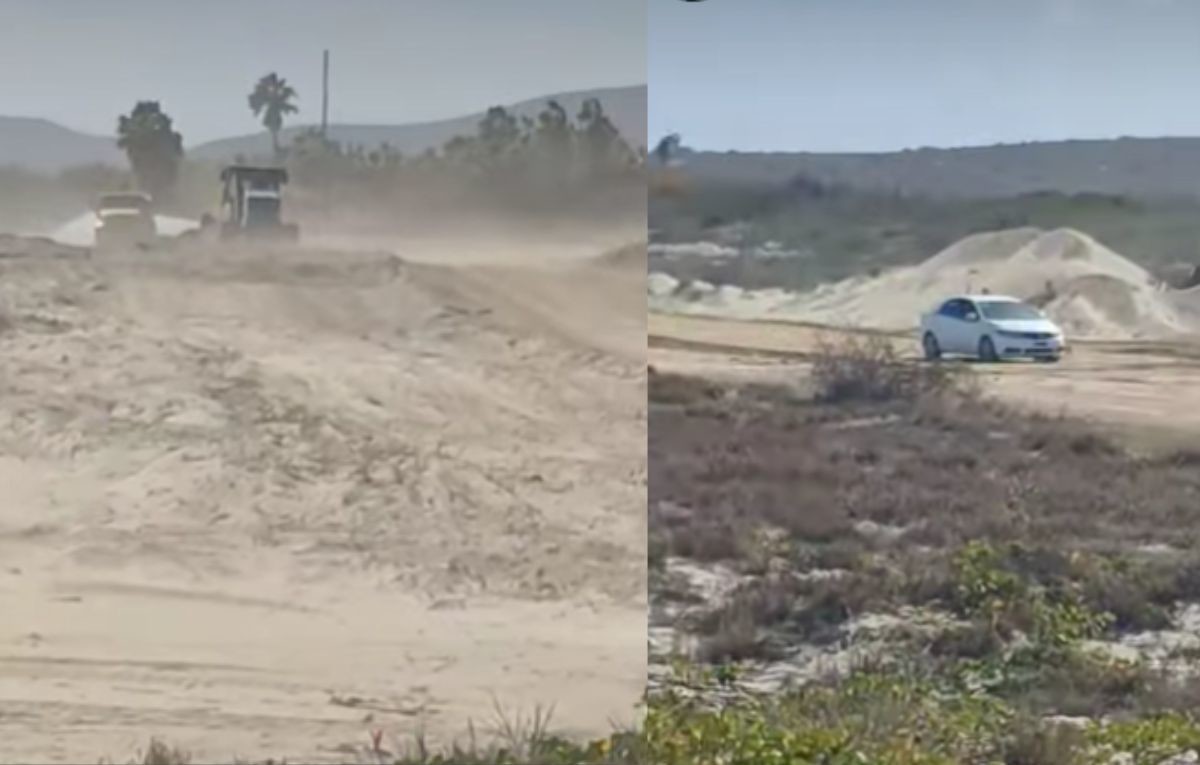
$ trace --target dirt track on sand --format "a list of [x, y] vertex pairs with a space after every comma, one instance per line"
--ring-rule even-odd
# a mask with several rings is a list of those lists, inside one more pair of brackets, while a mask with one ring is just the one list
[[124, 761], [155, 735], [192, 751], [196, 761], [278, 758], [308, 762], [355, 760], [378, 729], [392, 751], [423, 729], [434, 744], [463, 733], [470, 719], [485, 735], [497, 703], [512, 715], [554, 704], [554, 728], [569, 735], [594, 735], [631, 720], [645, 679], [645, 356], [644, 269], [602, 260], [451, 268], [407, 263], [385, 254], [158, 251], [111, 257], [11, 238], [0, 240], [0, 487], [0, 613], [0, 734], [4, 760], [30, 762]]
[[[1151, 449], [1195, 446], [1195, 434], [1200, 432], [1200, 340], [1196, 344], [1157, 342], [1078, 343], [1059, 364], [1012, 363], [996, 365], [972, 365], [984, 380], [985, 388], [1004, 400], [1052, 414], [1061, 413], [1085, 419], [1129, 438], [1135, 447]], [[649, 360], [658, 369], [727, 379], [793, 383], [807, 376], [809, 358], [824, 338], [833, 338], [841, 331], [814, 325], [759, 322], [653, 314], [649, 318]], [[907, 334], [889, 334], [904, 356], [914, 357], [920, 352], [915, 341]]]

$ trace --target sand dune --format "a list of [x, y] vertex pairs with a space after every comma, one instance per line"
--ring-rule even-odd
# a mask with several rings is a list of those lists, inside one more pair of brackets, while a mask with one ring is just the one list
[[102, 255], [50, 242], [7, 237], [0, 242], [0, 351], [4, 356], [0, 427], [0, 610], [0, 731], [6, 756], [21, 761], [122, 761], [154, 734], [176, 741], [204, 761], [227, 758], [348, 761], [381, 729], [386, 743], [423, 730], [439, 742], [493, 718], [493, 696], [512, 712], [555, 703], [555, 724], [568, 734], [604, 734], [611, 719], [630, 720], [645, 678], [645, 319], [630, 321], [645, 276], [617, 258], [513, 267], [502, 262], [458, 268], [406, 262], [387, 252], [172, 250]]
[[1081, 232], [1065, 229], [1044, 232], [1034, 228], [972, 235], [916, 266], [892, 270], [874, 278], [861, 276], [804, 293], [793, 293], [782, 290], [742, 290], [735, 287], [679, 283], [664, 274], [651, 275], [648, 292], [651, 309], [671, 313], [817, 322], [841, 326], [901, 330], [912, 328], [921, 314], [955, 293], [986, 290], [1036, 301], [1074, 337], [1119, 339], [1170, 336], [1200, 330], [1200, 293], [1172, 292], [1139, 266]]

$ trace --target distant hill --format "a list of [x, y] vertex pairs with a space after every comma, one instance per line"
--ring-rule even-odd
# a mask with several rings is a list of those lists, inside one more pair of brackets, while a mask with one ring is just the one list
[[[69, 167], [91, 164], [127, 165], [125, 156], [116, 146], [114, 137], [81, 133], [44, 119], [0, 116], [0, 166], [16, 166], [43, 173], [55, 173]], [[457, 118], [427, 123], [400, 125], [374, 125], [330, 124], [330, 137], [345, 143], [374, 147], [385, 141], [405, 154], [414, 155], [432, 147], [439, 147], [455, 135], [475, 133], [482, 112]], [[601, 100], [606, 111], [626, 140], [637, 148], [646, 144], [647, 94], [646, 85], [573, 92], [524, 101], [511, 107], [518, 115], [537, 116], [549, 98], [556, 98], [573, 117], [585, 99], [595, 97]], [[270, 139], [265, 133], [215, 140], [187, 148], [188, 157], [216, 161], [229, 161], [239, 154], [250, 156], [269, 154]], [[294, 126], [283, 131], [284, 142], [305, 126]]]
[[125, 155], [116, 147], [114, 138], [78, 132], [44, 119], [23, 117], [0, 117], [0, 165], [12, 165], [43, 173], [54, 173], [68, 167], [91, 164], [109, 164], [125, 166]]
[[[406, 155], [420, 154], [429, 148], [439, 148], [454, 136], [474, 134], [483, 112], [461, 117], [431, 122], [399, 125], [330, 124], [329, 137], [340, 143], [374, 148], [385, 142]], [[606, 112], [627, 142], [636, 148], [646, 146], [647, 86], [626, 87], [580, 91], [537, 98], [507, 106], [516, 115], [534, 117], [543, 109], [550, 98], [556, 99], [573, 118], [578, 112], [587, 98], [599, 98]], [[268, 155], [271, 150], [270, 137], [265, 132], [212, 141], [189, 149], [189, 156], [197, 159], [229, 161], [239, 154], [249, 157]], [[309, 125], [287, 127], [280, 135], [284, 144]]]
[[821, 283], [918, 263], [962, 238], [975, 233], [1025, 227], [1079, 229], [1159, 275], [1200, 262], [1200, 138], [1120, 139], [1105, 141], [1073, 141], [956, 149], [930, 149], [874, 154], [725, 153], [678, 150], [675, 155], [682, 178], [673, 181], [683, 193], [649, 196], [649, 221], [655, 243], [677, 245], [713, 241], [740, 254], [735, 258], [671, 247], [651, 254], [651, 267], [679, 277], [753, 288], [780, 287], [803, 290]]
[[753, 185], [783, 185], [802, 175], [816, 181], [860, 189], [954, 198], [1004, 197], [1049, 190], [1071, 194], [1089, 192], [1145, 197], [1174, 196], [1200, 197], [1200, 138], [1122, 138], [1114, 140], [1080, 140], [948, 149], [927, 148], [890, 153], [856, 154], [697, 152], [682, 150], [678, 156], [697, 179]]

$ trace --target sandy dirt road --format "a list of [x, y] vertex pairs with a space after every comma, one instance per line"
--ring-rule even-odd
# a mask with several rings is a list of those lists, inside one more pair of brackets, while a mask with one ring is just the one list
[[[1023, 363], [971, 366], [984, 380], [985, 389], [1008, 401], [1049, 413], [1080, 417], [1128, 437], [1135, 446], [1151, 449], [1194, 446], [1196, 433], [1200, 433], [1200, 340], [1196, 343], [1164, 342], [1076, 343], [1064, 360], [1054, 365]], [[840, 331], [821, 326], [651, 314], [649, 321], [649, 360], [656, 368], [737, 380], [792, 382], [806, 375], [811, 354], [817, 350], [823, 338], [834, 339]], [[886, 334], [905, 356], [916, 357], [920, 350], [912, 336]]]
[[0, 760], [28, 762], [126, 761], [154, 735], [192, 751], [196, 762], [283, 758], [296, 762], [355, 761], [377, 731], [392, 752], [423, 730], [435, 744], [464, 733], [469, 719], [486, 735], [497, 703], [512, 715], [554, 704], [553, 727], [569, 735], [596, 735], [633, 718], [645, 679], [645, 267], [593, 259], [452, 267], [404, 262], [387, 253], [157, 251], [108, 256], [5, 238], [0, 241], [0, 560]]

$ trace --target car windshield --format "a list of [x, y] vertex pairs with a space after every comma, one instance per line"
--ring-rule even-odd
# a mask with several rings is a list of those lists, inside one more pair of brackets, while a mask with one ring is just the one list
[[101, 197], [99, 207], [106, 210], [111, 209], [133, 209], [142, 210], [148, 206], [148, 202], [145, 197], [137, 195], [110, 195]]
[[991, 320], [1019, 320], [1040, 319], [1044, 316], [1034, 307], [1024, 303], [1007, 301], [977, 301], [977, 305], [984, 318]]

